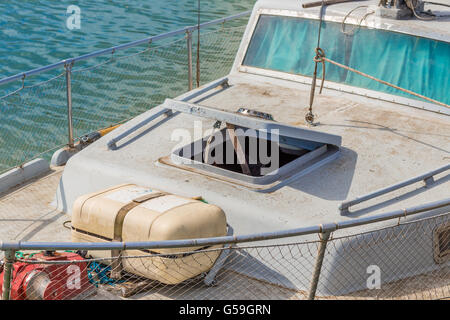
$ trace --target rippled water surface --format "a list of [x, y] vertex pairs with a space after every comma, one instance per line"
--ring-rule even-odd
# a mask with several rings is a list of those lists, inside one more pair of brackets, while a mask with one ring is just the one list
[[[56, 62], [66, 58], [75, 56], [173, 30], [183, 26], [197, 24], [197, 0], [136, 0], [132, 1], [114, 0], [91, 0], [69, 1], [41, 0], [9, 0], [0, 2], [0, 78], [12, 75], [27, 70]], [[213, 0], [202, 0], [201, 5], [201, 21], [203, 22], [248, 10], [253, 6], [254, 0], [229, 0], [225, 1]], [[70, 4], [76, 4], [81, 10], [81, 29], [69, 30], [66, 26], [66, 20], [69, 16], [66, 11]]]
[[[197, 23], [197, 0], [137, 0], [133, 1], [103, 0], [60, 1], [48, 0], [11, 0], [0, 2], [0, 79], [5, 77], [98, 50], [159, 34]], [[75, 137], [99, 128], [123, 121], [138, 114], [159, 103], [165, 98], [182, 93], [187, 90], [187, 55], [185, 38], [179, 37], [145, 47], [136, 48], [113, 55], [75, 64], [72, 76], [72, 88]], [[62, 67], [50, 72], [0, 86], [0, 172], [37, 156], [49, 158], [55, 147], [67, 143], [67, 123], [65, 81]], [[201, 50], [201, 84], [227, 74], [246, 23], [246, 19], [202, 31]], [[255, 0], [201, 0], [201, 23], [252, 9]], [[76, 4], [80, 9], [80, 29], [69, 30], [66, 25], [68, 5]], [[53, 78], [58, 77], [40, 86], [32, 87], [37, 83]], [[1, 97], [16, 90], [20, 91], [3, 99]], [[194, 58], [196, 53], [194, 36]], [[146, 52], [132, 56], [142, 50]]]

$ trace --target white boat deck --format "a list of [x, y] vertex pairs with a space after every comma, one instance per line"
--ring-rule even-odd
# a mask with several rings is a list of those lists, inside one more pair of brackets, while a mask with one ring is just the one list
[[[0, 219], [1, 223], [0, 234], [1, 241], [70, 241], [70, 230], [63, 227], [64, 221], [71, 220], [69, 216], [55, 209], [54, 192], [64, 169], [58, 166], [43, 176], [16, 187], [9, 193], [0, 197]], [[307, 299], [307, 291], [291, 289], [245, 275], [226, 267], [216, 277], [217, 285], [212, 287], [206, 287], [201, 280], [194, 280], [187, 283], [175, 286], [170, 286], [161, 284], [146, 287], [141, 289], [135, 294], [126, 297], [122, 296], [121, 286], [102, 285], [94, 294], [83, 299], [105, 299], [110, 300], [133, 299], [144, 300], [167, 299], [206, 300], [231, 299], [235, 300], [244, 299], [248, 300], [259, 299]], [[445, 268], [439, 271], [410, 278], [384, 285], [382, 291], [378, 291], [376, 295], [370, 290], [357, 292], [342, 296], [317, 296], [317, 299], [377, 299], [381, 298], [400, 299], [436, 299], [450, 295], [450, 279], [448, 275], [449, 270]]]
[[[272, 231], [344, 220], [400, 209], [447, 198], [450, 190], [450, 176], [445, 172], [435, 177], [437, 181], [429, 188], [420, 183], [404, 188], [354, 207], [353, 213], [344, 217], [339, 214], [338, 206], [341, 202], [411, 178], [448, 164], [450, 160], [450, 129], [448, 116], [401, 105], [336, 91], [325, 88], [323, 94], [315, 96], [314, 111], [318, 125], [310, 129], [342, 136], [341, 153], [338, 158], [280, 189], [270, 193], [261, 193], [207, 176], [199, 172], [193, 172], [161, 164], [159, 158], [168, 156], [180, 141], [171, 139], [172, 133], [181, 128], [193, 133], [195, 120], [202, 121], [203, 130], [210, 129], [215, 121], [186, 114], [180, 114], [164, 120], [158, 119], [145, 126], [121, 141], [117, 150], [108, 150], [106, 145], [109, 140], [146, 118], [152, 111], [142, 114], [98, 141], [70, 159], [63, 174], [59, 191], [63, 196], [60, 201], [65, 211], [70, 212], [73, 201], [80, 195], [123, 183], [133, 183], [191, 197], [200, 195], [206, 200], [223, 208], [229, 221], [238, 234]], [[218, 89], [192, 102], [233, 112], [242, 106], [272, 114], [277, 122], [303, 127], [309, 99], [309, 86], [280, 79], [267, 79], [247, 74], [230, 75], [230, 88], [223, 90]]]
[[[313, 111], [318, 125], [310, 127], [304, 121], [309, 102], [310, 86], [292, 81], [233, 71], [228, 77], [230, 86], [225, 89], [217, 88], [189, 102], [235, 113], [241, 107], [271, 113], [277, 122], [341, 136], [342, 144], [338, 158], [273, 192], [261, 193], [241, 185], [223, 181], [195, 170], [189, 171], [162, 163], [161, 158], [168, 157], [179, 144], [179, 139], [172, 139], [173, 133], [181, 129], [187, 130], [193, 137], [195, 121], [200, 121], [204, 130], [211, 129], [215, 121], [182, 113], [166, 118], [159, 118], [139, 129], [119, 143], [117, 150], [108, 150], [108, 141], [129, 129], [154, 112], [149, 110], [121, 126], [72, 157], [64, 168], [55, 168], [44, 176], [16, 187], [0, 197], [0, 241], [70, 241], [70, 230], [62, 226], [69, 219], [73, 202], [81, 195], [125, 183], [132, 183], [188, 197], [201, 196], [210, 203], [220, 206], [226, 214], [228, 222], [238, 235], [274, 231], [366, 217], [389, 211], [411, 207], [448, 198], [450, 194], [450, 174], [445, 172], [436, 176], [434, 183], [426, 187], [420, 182], [353, 207], [349, 215], [341, 216], [338, 209], [341, 202], [414, 177], [448, 164], [450, 160], [450, 124], [448, 115], [433, 112], [326, 88], [321, 95], [316, 94]], [[181, 288], [177, 296], [189, 299], [238, 298], [304, 298], [305, 291], [293, 292], [286, 288], [276, 289], [276, 284], [264, 283], [226, 268], [217, 288], [191, 287], [184, 294]], [[429, 294], [430, 290], [423, 283], [432, 283], [434, 275], [417, 275], [420, 281], [398, 282], [391, 284], [399, 288], [397, 298], [425, 298], [416, 293]], [[135, 297], [139, 299], [170, 298], [172, 287], [147, 291]], [[443, 268], [438, 278], [440, 289], [448, 291], [448, 268]], [[447, 21], [443, 21], [436, 30], [426, 29], [437, 36], [448, 36]], [[411, 26], [406, 22], [395, 22], [394, 29], [422, 28], [420, 21]], [[368, 225], [344, 231], [351, 234], [367, 231], [375, 226]], [[346, 12], [356, 4], [342, 4], [329, 9]], [[413, 219], [426, 215], [448, 212], [450, 207], [409, 217]], [[276, 1], [260, 1], [258, 6], [280, 8]], [[94, 298], [118, 298], [117, 294], [104, 292]], [[283, 1], [281, 6], [286, 10], [293, 9], [294, 1]], [[349, 298], [368, 297], [365, 292], [357, 292]], [[318, 8], [305, 11], [316, 15]], [[317, 239], [316, 234], [301, 240]], [[365, 268], [357, 271], [365, 276]], [[390, 225], [398, 221], [384, 223]]]

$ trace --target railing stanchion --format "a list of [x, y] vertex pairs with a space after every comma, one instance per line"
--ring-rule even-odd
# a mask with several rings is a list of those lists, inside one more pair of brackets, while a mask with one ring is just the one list
[[71, 74], [72, 64], [68, 63], [64, 65], [65, 69], [66, 83], [67, 105], [68, 129], [68, 144], [69, 148], [73, 148], [74, 146], [73, 128], [72, 113], [72, 104], [71, 83]]
[[187, 56], [188, 62], [188, 83], [189, 81], [188, 88], [190, 92], [193, 88], [193, 75], [192, 56], [192, 31], [188, 30], [186, 31], [187, 43], [187, 48], [188, 58]]
[[330, 232], [319, 233], [321, 241], [319, 247], [317, 255], [314, 269], [309, 292], [308, 296], [308, 300], [314, 300], [320, 275], [323, 261], [327, 244], [328, 240], [330, 236]]
[[13, 272], [13, 264], [15, 260], [15, 250], [7, 250], [6, 252], [5, 250], [4, 267], [4, 271], [3, 275], [4, 275], [3, 281], [2, 292], [2, 300], [9, 300], [10, 298], [10, 293], [11, 283]]

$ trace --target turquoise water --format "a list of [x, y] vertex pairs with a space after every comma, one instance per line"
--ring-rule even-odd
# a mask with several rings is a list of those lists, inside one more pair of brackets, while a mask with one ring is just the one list
[[[153, 0], [120, 1], [108, 0], [89, 1], [19, 0], [9, 0], [0, 4], [0, 79], [5, 77], [91, 52], [166, 32], [197, 23], [197, 0], [167, 1]], [[73, 117], [75, 137], [126, 120], [160, 103], [166, 98], [185, 92], [187, 88], [187, 55], [185, 38], [180, 37], [116, 53], [113, 57], [107, 56], [76, 64], [72, 76]], [[60, 68], [50, 72], [25, 79], [25, 87], [16, 94], [0, 100], [0, 172], [39, 155], [48, 159], [56, 148], [67, 143], [67, 125], [65, 80], [62, 74], [64, 70]], [[246, 18], [235, 22], [203, 31], [200, 52], [201, 84], [226, 75], [231, 65], [246, 23]], [[255, 0], [207, 1], [201, 0], [201, 23], [252, 9]], [[69, 30], [65, 24], [70, 15], [66, 11], [70, 4], [76, 4], [80, 9], [80, 29]], [[21, 80], [0, 87], [0, 97], [22, 87]], [[56, 76], [57, 78], [36, 87], [31, 86]], [[194, 36], [194, 58], [196, 53]], [[143, 50], [142, 54], [132, 55]]]
[[[56, 1], [52, 0], [9, 0], [0, 2], [0, 78], [13, 75], [24, 71], [53, 63], [68, 58], [154, 35], [170, 31], [188, 25], [197, 24], [197, 0], [135, 0], [131, 1], [105, 0]], [[249, 10], [253, 7], [254, 0], [229, 0], [225, 1], [213, 0], [201, 0], [201, 21], [203, 22]], [[69, 16], [66, 12], [67, 8], [70, 4], [75, 4], [81, 9], [80, 18], [80, 29], [69, 30], [66, 26], [66, 21]]]

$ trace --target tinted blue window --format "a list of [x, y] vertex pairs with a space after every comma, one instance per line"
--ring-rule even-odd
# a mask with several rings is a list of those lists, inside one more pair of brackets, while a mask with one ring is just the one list
[[[357, 29], [351, 36], [341, 32], [341, 23], [323, 22], [320, 45], [328, 58], [361, 71], [375, 77], [441, 102], [450, 104], [449, 83], [450, 55], [450, 47], [449, 43], [382, 30], [362, 28]], [[258, 22], [247, 51], [243, 64], [249, 66], [308, 76], [313, 76], [315, 49], [317, 43], [318, 27], [319, 21], [300, 18], [277, 16], [261, 15]], [[326, 62], [326, 80], [378, 91], [414, 98], [413, 96], [375, 81], [330, 64]], [[319, 65], [318, 77], [321, 77], [321, 65]], [[355, 26], [346, 26], [349, 30]]]

